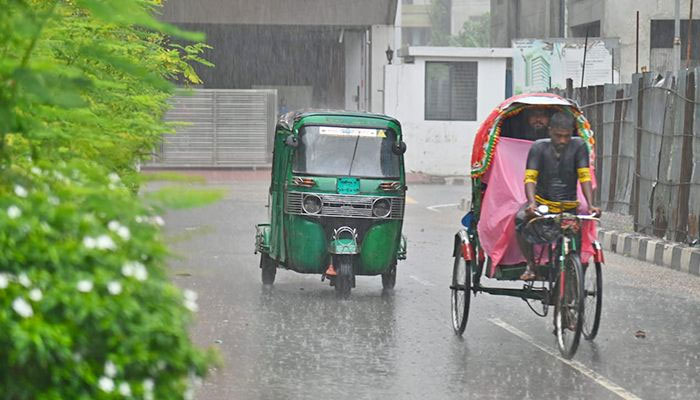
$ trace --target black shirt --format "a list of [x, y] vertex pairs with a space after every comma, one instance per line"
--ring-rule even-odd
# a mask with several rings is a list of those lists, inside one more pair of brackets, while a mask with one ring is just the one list
[[536, 189], [537, 195], [547, 200], [556, 202], [577, 200], [577, 194], [578, 168], [589, 168], [589, 156], [586, 144], [580, 137], [572, 137], [570, 141], [557, 159], [551, 139], [540, 139], [533, 144], [528, 154], [526, 169], [539, 171], [537, 178]]

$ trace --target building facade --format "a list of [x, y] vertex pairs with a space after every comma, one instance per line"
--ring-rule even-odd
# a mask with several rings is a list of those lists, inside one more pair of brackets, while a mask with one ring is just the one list
[[235, 0], [224, 2], [217, 0], [170, 0], [165, 3], [162, 19], [186, 29], [204, 32], [207, 36], [206, 42], [213, 47], [203, 56], [215, 64], [216, 68], [196, 67], [204, 82], [204, 87], [214, 89], [277, 89], [280, 109], [327, 108], [355, 110], [382, 111], [383, 66], [388, 62], [386, 53], [387, 47], [396, 48], [394, 23], [396, 18], [397, 0], [292, 0], [282, 2], [275, 0]]
[[492, 109], [506, 98], [506, 65], [512, 54], [512, 48], [407, 47], [400, 49], [399, 55], [404, 62], [386, 66], [385, 112], [401, 121], [407, 145], [406, 162], [406, 171], [445, 176], [468, 176], [471, 153], [471, 145], [478, 127]]
[[[614, 61], [622, 82], [629, 82], [632, 74], [643, 69], [663, 73], [673, 70], [674, 6], [675, 2], [671, 0], [491, 0], [491, 40], [492, 46], [504, 47], [511, 46], [512, 40], [522, 38], [574, 38], [595, 37], [619, 39], [619, 47], [615, 51]], [[681, 65], [684, 66], [686, 61], [688, 30], [695, 39], [691, 40], [690, 65], [697, 65], [700, 58], [700, 39], [697, 39], [700, 32], [700, 21], [694, 17], [692, 24], [688, 23], [690, 8], [690, 0], [680, 0]], [[639, 11], [639, 29], [637, 42], [636, 14]]]

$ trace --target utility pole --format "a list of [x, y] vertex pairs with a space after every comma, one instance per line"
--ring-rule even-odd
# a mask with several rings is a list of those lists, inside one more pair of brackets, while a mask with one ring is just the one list
[[675, 17], [675, 26], [673, 42], [673, 75], [675, 76], [680, 71], [681, 51], [680, 24], [680, 0], [675, 0], [674, 19]]
[[693, 0], [690, 0], [690, 7], [688, 23], [687, 43], [686, 62], [686, 68], [690, 68], [690, 63], [692, 55], [691, 51], [692, 47], [692, 24], [693, 4]]

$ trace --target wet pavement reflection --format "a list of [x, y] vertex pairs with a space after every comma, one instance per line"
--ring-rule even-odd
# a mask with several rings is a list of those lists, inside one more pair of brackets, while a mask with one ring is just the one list
[[[582, 341], [574, 360], [579, 369], [558, 359], [556, 345], [551, 330], [551, 317], [537, 318], [520, 299], [481, 295], [473, 299], [467, 329], [463, 338], [454, 335], [450, 321], [449, 283], [452, 269], [451, 246], [463, 212], [452, 206], [428, 207], [456, 203], [468, 192], [467, 186], [419, 185], [410, 186], [404, 231], [408, 238], [408, 260], [399, 263], [396, 289], [383, 292], [380, 277], [359, 277], [349, 300], [337, 300], [333, 288], [316, 276], [280, 270], [272, 288], [261, 285], [258, 256], [253, 254], [254, 224], [265, 221], [267, 181], [216, 183], [229, 191], [225, 200], [205, 208], [173, 212], [166, 217], [167, 236], [178, 239], [172, 244], [177, 257], [172, 259], [173, 278], [178, 285], [198, 291], [201, 306], [191, 333], [198, 345], [218, 348], [223, 360], [197, 392], [197, 399], [504, 399], [566, 399], [671, 398], [684, 399], [696, 397], [700, 368], [697, 334], [700, 330], [700, 279], [611, 254], [604, 272], [604, 304], [601, 329], [595, 342]], [[496, 319], [527, 336], [527, 341], [492, 321]], [[634, 337], [638, 329], [646, 331], [646, 338]], [[193, 232], [183, 240], [181, 232]]]

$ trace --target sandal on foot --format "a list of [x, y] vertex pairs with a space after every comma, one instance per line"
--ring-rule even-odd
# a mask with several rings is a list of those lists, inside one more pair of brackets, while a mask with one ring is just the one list
[[520, 280], [529, 281], [534, 280], [536, 279], [536, 275], [534, 272], [526, 270], [526, 271], [521, 274], [520, 279]]

